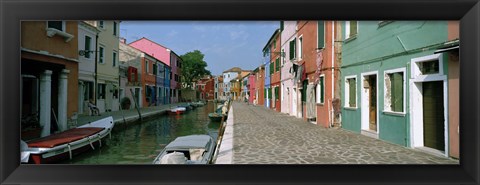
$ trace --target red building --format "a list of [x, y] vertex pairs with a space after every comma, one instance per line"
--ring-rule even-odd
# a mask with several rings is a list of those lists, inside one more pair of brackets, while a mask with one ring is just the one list
[[208, 76], [197, 81], [196, 88], [195, 88], [199, 94], [199, 99], [204, 100], [214, 100], [215, 90], [214, 85], [215, 87], [215, 79], [210, 76]]
[[281, 55], [281, 36], [280, 32], [276, 32], [274, 36], [274, 41], [270, 46], [271, 55], [270, 66], [270, 75], [271, 73], [270, 81], [271, 79], [270, 84], [272, 95], [271, 104], [270, 108], [276, 110], [277, 112], [281, 112], [281, 104], [280, 100], [281, 94], [280, 86], [281, 76], [280, 77], [281, 71], [281, 62], [283, 59]]
[[[247, 88], [249, 92], [249, 98], [248, 96], [249, 100], [249, 103], [253, 103], [255, 99], [256, 87], [255, 81], [256, 77], [255, 72], [253, 72], [249, 75], [248, 79], [249, 78], [248, 82], [250, 83], [247, 84]], [[255, 69], [258, 71], [257, 69], [259, 68]]]

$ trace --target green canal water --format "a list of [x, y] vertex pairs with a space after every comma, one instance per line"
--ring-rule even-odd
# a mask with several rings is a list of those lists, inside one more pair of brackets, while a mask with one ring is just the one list
[[206, 134], [210, 135], [216, 139], [218, 135], [218, 130], [221, 122], [211, 122], [207, 114], [213, 112], [215, 104], [210, 101], [207, 105], [188, 111], [184, 114], [180, 115], [171, 115], [165, 114], [145, 119], [141, 122], [132, 124], [125, 126], [121, 123], [117, 124], [112, 132], [111, 140], [108, 136], [102, 140], [103, 146], [94, 150], [74, 156], [72, 160], [67, 160], [60, 162], [64, 164], [151, 164], [154, 159], [166, 145], [177, 137], [194, 134]]

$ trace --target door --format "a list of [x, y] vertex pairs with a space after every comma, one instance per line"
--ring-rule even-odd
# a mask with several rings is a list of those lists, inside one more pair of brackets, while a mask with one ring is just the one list
[[423, 116], [424, 138], [424, 146], [427, 147], [436, 149], [442, 151], [446, 150], [445, 149], [444, 115], [444, 106], [443, 81], [435, 81], [433, 82], [427, 82], [423, 83]]
[[376, 132], [377, 130], [377, 118], [376, 120], [377, 114], [377, 96], [376, 91], [377, 93], [376, 80], [376, 76], [374, 75], [372, 75], [368, 77], [369, 89], [369, 129]]

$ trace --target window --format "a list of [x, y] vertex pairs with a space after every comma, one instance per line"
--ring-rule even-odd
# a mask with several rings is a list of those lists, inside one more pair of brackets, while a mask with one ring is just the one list
[[319, 82], [316, 87], [316, 103], [320, 103], [323, 104], [324, 102], [325, 94], [324, 89], [325, 91], [325, 87], [324, 76], [323, 75], [318, 78], [320, 78]]
[[284, 21], [280, 21], [280, 30], [283, 31], [284, 29]]
[[84, 50], [86, 51], [84, 56], [86, 57], [84, 58], [90, 58], [90, 54], [89, 50], [90, 52], [91, 41], [91, 37], [87, 36], [85, 36], [85, 41]]
[[289, 58], [290, 60], [295, 59], [296, 47], [296, 39], [294, 38], [293, 40], [289, 42], [290, 51], [289, 54]]
[[114, 21], [113, 24], [113, 35], [116, 36], [117, 36], [117, 22]]
[[405, 89], [404, 84], [405, 68], [400, 68], [402, 69], [398, 69], [385, 71], [385, 90], [384, 109], [385, 111], [394, 112], [399, 112], [403, 113], [404, 111], [404, 99]]
[[346, 81], [345, 88], [345, 98], [346, 102], [345, 103], [345, 107], [357, 108], [356, 107], [356, 77], [354, 76], [349, 76], [351, 77], [346, 77], [345, 83]]
[[145, 73], [147, 73], [148, 75], [149, 69], [149, 64], [148, 60], [145, 60]]
[[158, 71], [157, 66], [156, 64], [155, 64], [153, 64], [153, 74], [156, 75], [157, 75], [157, 69]]
[[58, 30], [61, 31], [65, 32], [65, 26], [63, 21], [47, 21], [47, 27], [49, 28], [53, 28]]
[[302, 51], [303, 53], [303, 36], [299, 37], [299, 44], [298, 48], [299, 46], [298, 51], [298, 58], [301, 59], [303, 54]]
[[277, 58], [275, 64], [275, 69], [277, 73], [280, 69], [280, 58]]
[[433, 61], [420, 62], [417, 64], [419, 68], [422, 75], [431, 74], [438, 74], [439, 72], [439, 61], [437, 60], [431, 60]]
[[267, 89], [268, 97], [266, 98], [271, 99], [272, 97], [272, 89], [270, 88]]
[[98, 25], [100, 28], [104, 28], [104, 21], [98, 21]]
[[114, 50], [113, 52], [113, 56], [112, 54], [113, 60], [112, 58], [113, 66], [114, 67], [115, 67], [117, 62], [117, 54]]
[[98, 84], [98, 88], [97, 99], [105, 99], [105, 91], [106, 85], [104, 84]]
[[274, 72], [274, 62], [271, 62], [269, 67], [270, 67], [269, 71], [270, 69], [270, 74], [271, 76]]
[[276, 49], [276, 39], [274, 39], [273, 44], [273, 49]]
[[[285, 53], [283, 48], [281, 51], [281, 56], [284, 56]], [[282, 61], [282, 66], [283, 68], [283, 64], [284, 66], [286, 62], [285, 59]]]
[[105, 63], [104, 58], [105, 52], [104, 51], [104, 47], [100, 46], [99, 49], [99, 56], [100, 54], [99, 59], [99, 63], [104, 64]]
[[278, 100], [279, 100], [280, 93], [279, 88], [279, 86], [275, 87], [275, 99]]
[[324, 21], [318, 21], [317, 32], [318, 30], [317, 34], [318, 32], [317, 38], [318, 36], [317, 48], [324, 48], [325, 46], [325, 25]]
[[346, 39], [351, 38], [356, 36], [358, 32], [358, 21], [346, 21], [345, 32], [346, 30]]
[[308, 80], [304, 80], [303, 83], [303, 87], [301, 93], [301, 100], [302, 102], [306, 102], [307, 88], [308, 84]]

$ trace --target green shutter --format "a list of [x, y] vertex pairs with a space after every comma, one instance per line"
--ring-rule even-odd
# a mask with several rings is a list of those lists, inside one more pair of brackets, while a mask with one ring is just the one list
[[393, 82], [391, 88], [392, 86], [392, 95], [391, 99], [392, 105], [391, 104], [392, 111], [397, 112], [403, 112], [403, 73], [402, 73], [398, 72], [400, 73], [395, 73], [391, 75], [391, 82]]
[[352, 107], [356, 107], [356, 79], [352, 78], [353, 79], [349, 79], [349, 106]]
[[264, 92], [264, 97], [266, 100], [267, 96], [267, 89], [265, 87]]
[[323, 103], [324, 103], [324, 77], [320, 77], [320, 102]]
[[318, 44], [317, 48], [324, 48], [325, 46], [325, 29], [324, 31], [325, 26], [324, 21], [318, 21], [318, 28], [317, 26], [318, 30], [317, 29], [318, 33]]
[[85, 56], [86, 58], [90, 58], [90, 54], [89, 50], [90, 52], [91, 38], [89, 36], [85, 36], [85, 46], [84, 50], [88, 52], [85, 52]]
[[276, 95], [275, 99], [278, 100], [279, 100], [280, 93], [278, 85], [276, 88], [275, 86], [275, 97]]
[[302, 96], [301, 100], [302, 102], [306, 102], [306, 94], [308, 82], [308, 80], [304, 80], [303, 82], [303, 86], [301, 94]]
[[275, 66], [276, 72], [278, 72], [280, 68], [280, 58], [277, 58], [275, 64], [276, 68]]
[[293, 58], [296, 58], [296, 39], [294, 39], [293, 42]]
[[357, 35], [357, 23], [359, 22], [355, 21], [350, 21], [350, 36], [352, 36]]
[[289, 54], [289, 58], [290, 60], [294, 58], [294, 49], [293, 40], [289, 42], [289, 48], [290, 46]]
[[270, 62], [270, 67], [269, 65], [270, 69], [269, 68], [270, 71], [270, 75], [272, 75], [274, 71], [274, 63], [272, 62]]
[[280, 21], [280, 30], [283, 31], [284, 29], [284, 21]]

